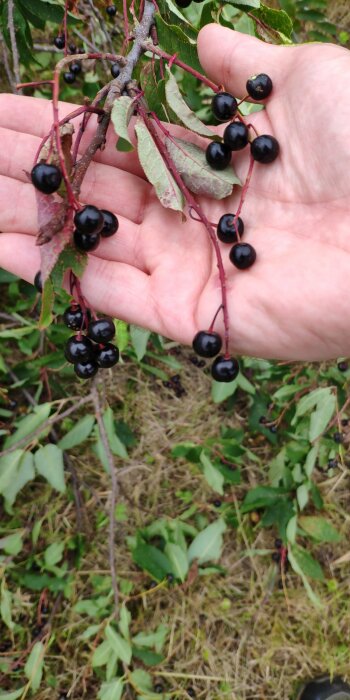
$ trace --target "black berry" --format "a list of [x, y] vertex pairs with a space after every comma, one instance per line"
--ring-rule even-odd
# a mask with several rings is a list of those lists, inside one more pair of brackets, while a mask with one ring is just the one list
[[205, 153], [207, 162], [214, 170], [222, 170], [226, 168], [229, 164], [231, 159], [231, 149], [223, 143], [212, 141], [208, 146]]
[[118, 63], [113, 63], [111, 66], [111, 74], [113, 78], [117, 78], [119, 76], [120, 72], [120, 67]]
[[83, 379], [87, 379], [92, 377], [96, 374], [98, 370], [98, 366], [96, 362], [92, 360], [88, 360], [90, 361], [84, 362], [80, 361], [74, 364], [74, 370], [78, 377]]
[[247, 127], [243, 122], [236, 121], [229, 124], [225, 129], [223, 137], [224, 139], [224, 143], [233, 151], [241, 150], [247, 145], [248, 141], [249, 131]]
[[58, 35], [54, 40], [54, 44], [58, 50], [63, 50], [65, 46], [65, 39], [64, 35]]
[[91, 252], [97, 248], [100, 242], [100, 235], [98, 232], [90, 233], [84, 233], [76, 229], [73, 234], [74, 242], [75, 246], [80, 250], [86, 252]]
[[200, 356], [209, 358], [214, 357], [220, 352], [222, 345], [222, 341], [221, 337], [218, 333], [211, 331], [199, 331], [195, 336], [192, 343], [192, 346], [195, 352]]
[[73, 84], [75, 81], [75, 77], [76, 77], [74, 73], [70, 71], [67, 71], [63, 73], [63, 77], [64, 81], [68, 84]]
[[77, 212], [74, 217], [74, 223], [76, 227], [80, 232], [85, 233], [91, 233], [100, 232], [104, 224], [104, 220], [102, 212], [96, 207], [92, 205], [87, 205]]
[[272, 425], [269, 427], [269, 431], [272, 433], [277, 433], [277, 427], [276, 425]]
[[119, 351], [117, 347], [110, 343], [109, 343], [100, 349], [96, 352], [96, 360], [98, 364], [101, 368], [109, 368], [113, 366], [118, 363], [119, 357]]
[[117, 12], [115, 5], [110, 5], [106, 8], [106, 12], [110, 17], [114, 17], [116, 14], [116, 10]]
[[66, 309], [63, 315], [63, 320], [66, 326], [73, 330], [81, 330], [84, 325], [84, 317], [83, 312], [80, 305], [72, 305]]
[[164, 692], [164, 686], [160, 683], [158, 683], [154, 685], [154, 692], [159, 694]]
[[43, 290], [42, 279], [41, 271], [39, 270], [36, 274], [34, 280], [34, 285], [38, 292], [41, 293], [42, 293]]
[[100, 343], [106, 344], [110, 342], [113, 338], [115, 334], [115, 326], [113, 320], [109, 317], [104, 318], [92, 321], [89, 323], [88, 332], [88, 337], [95, 342]]
[[186, 8], [187, 7], [191, 4], [191, 0], [175, 0], [177, 6], [182, 8]]
[[256, 259], [256, 252], [254, 248], [248, 243], [237, 243], [231, 248], [229, 256], [231, 261], [237, 268], [242, 270], [247, 269], [252, 266]]
[[328, 460], [328, 465], [327, 465], [329, 469], [337, 468], [338, 464], [338, 462], [337, 460], [333, 458], [332, 460], [332, 458]]
[[244, 231], [244, 225], [243, 221], [239, 216], [236, 221], [234, 221], [235, 217], [235, 214], [228, 213], [221, 216], [221, 217], [218, 223], [217, 230], [217, 235], [220, 241], [224, 243], [234, 243], [238, 241], [237, 230], [240, 237], [242, 236]]
[[277, 549], [281, 549], [283, 545], [283, 541], [279, 538], [278, 538], [276, 539], [275, 540], [274, 545], [276, 548]]
[[348, 370], [349, 366], [347, 362], [345, 361], [339, 361], [337, 364], [338, 369], [342, 372], [346, 372]]
[[279, 563], [281, 558], [280, 552], [274, 552], [271, 557], [272, 561], [276, 562], [274, 563]]
[[341, 425], [344, 427], [348, 426], [349, 422], [349, 419], [347, 418], [345, 418], [341, 420]]
[[221, 355], [217, 357], [214, 361], [211, 369], [211, 373], [214, 380], [221, 382], [230, 382], [235, 379], [239, 372], [239, 366], [238, 361], [234, 358], [227, 358]]
[[77, 50], [77, 48], [75, 44], [74, 43], [70, 43], [68, 48], [69, 48], [70, 55], [71, 54], [75, 54]]
[[186, 691], [189, 696], [193, 698], [197, 696], [196, 695], [195, 691], [193, 687], [189, 687], [185, 689], [187, 690]]
[[333, 437], [334, 441], [338, 444], [340, 444], [343, 442], [344, 438], [343, 434], [340, 432], [335, 432], [333, 435]]
[[148, 589], [152, 589], [156, 587], [159, 584], [155, 581], [154, 580], [150, 581], [150, 582], [148, 586]]
[[109, 237], [116, 233], [118, 229], [119, 225], [118, 218], [111, 212], [106, 210], [101, 210], [103, 217], [103, 226], [99, 234], [103, 237]]
[[273, 86], [271, 78], [266, 74], [263, 73], [258, 75], [253, 76], [247, 81], [246, 86], [247, 91], [250, 97], [257, 101], [266, 99], [270, 94], [272, 90]]
[[45, 194], [51, 194], [55, 192], [59, 189], [62, 179], [62, 175], [60, 170], [55, 164], [38, 163], [33, 168], [31, 172], [31, 179], [34, 187]]
[[215, 94], [212, 100], [212, 109], [213, 113], [217, 120], [224, 122], [230, 120], [235, 114], [237, 110], [237, 101], [234, 96], [229, 93], [225, 92], [220, 92]]
[[80, 73], [82, 69], [81, 64], [79, 61], [75, 61], [70, 64], [70, 72], [76, 75]]
[[166, 576], [167, 582], [170, 584], [174, 583], [175, 579], [174, 575], [172, 573], [168, 573]]
[[64, 354], [67, 361], [72, 363], [81, 362], [87, 362], [94, 359], [94, 348], [91, 342], [88, 337], [83, 336], [80, 338], [77, 336], [72, 336], [67, 342], [65, 348]]
[[251, 154], [254, 160], [264, 164], [272, 163], [277, 157], [279, 153], [279, 144], [276, 138], [272, 136], [268, 135], [262, 135], [255, 138], [251, 143]]
[[268, 418], [267, 420], [266, 416], [262, 415], [259, 419], [259, 424], [262, 424], [263, 425], [267, 423], [268, 422]]
[[218, 499], [217, 499], [213, 501], [213, 505], [217, 508], [221, 507], [222, 503], [222, 501]]

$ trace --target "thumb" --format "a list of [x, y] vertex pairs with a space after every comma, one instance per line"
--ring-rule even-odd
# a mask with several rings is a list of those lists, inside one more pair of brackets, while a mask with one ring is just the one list
[[284, 81], [291, 62], [295, 57], [296, 48], [291, 46], [279, 46], [268, 44], [256, 38], [221, 26], [217, 24], [208, 24], [200, 32], [198, 38], [198, 51], [201, 64], [206, 74], [218, 85], [222, 85], [225, 89], [242, 98], [246, 95], [246, 82], [251, 76], [266, 72], [271, 78], [275, 89]]

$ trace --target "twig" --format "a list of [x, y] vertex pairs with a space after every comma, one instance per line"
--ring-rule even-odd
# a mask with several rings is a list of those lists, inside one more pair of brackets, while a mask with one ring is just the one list
[[115, 556], [115, 510], [117, 497], [119, 493], [119, 487], [118, 483], [114, 457], [111, 450], [106, 429], [104, 424], [99, 394], [97, 387], [97, 381], [95, 380], [92, 387], [91, 394], [94, 407], [102, 444], [106, 455], [111, 478], [111, 490], [109, 510], [109, 538], [108, 542], [109, 556], [109, 562], [111, 574], [115, 608], [114, 611], [115, 618], [118, 614], [119, 602], [119, 595], [116, 571]]
[[68, 409], [61, 413], [57, 413], [53, 416], [49, 418], [41, 424], [41, 426], [22, 438], [12, 446], [9, 448], [0, 452], [0, 457], [3, 457], [19, 448], [20, 447], [29, 443], [36, 437], [42, 433], [49, 427], [57, 422], [62, 420], [70, 415], [77, 410], [82, 406], [92, 401], [92, 396], [90, 393], [88, 396], [84, 397]]
[[[13, 67], [16, 83], [20, 83], [20, 70], [18, 49], [17, 47], [15, 31], [14, 22], [14, 15], [13, 17], [14, 9], [14, 0], [8, 0], [8, 29], [9, 29], [11, 45], [13, 61]], [[23, 94], [20, 89], [19, 94]]]
[[14, 94], [18, 94], [16, 87], [16, 80], [11, 70], [8, 55], [8, 50], [2, 33], [0, 29], [0, 45], [4, 68], [7, 76], [8, 81], [11, 87], [11, 89]]
[[94, 16], [95, 20], [97, 20], [97, 25], [99, 25], [101, 29], [104, 36], [105, 43], [108, 47], [111, 52], [113, 52], [113, 44], [110, 38], [109, 31], [102, 15], [99, 11], [94, 5], [92, 0], [86, 0]]

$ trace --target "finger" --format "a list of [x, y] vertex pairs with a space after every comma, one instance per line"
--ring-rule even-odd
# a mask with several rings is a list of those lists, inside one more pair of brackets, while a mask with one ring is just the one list
[[[89, 306], [95, 310], [128, 322], [147, 327], [161, 334], [162, 329], [158, 316], [155, 312], [151, 290], [151, 279], [148, 275], [133, 267], [123, 263], [116, 263], [89, 256], [88, 264], [82, 279], [82, 290]], [[32, 284], [36, 273], [40, 266], [40, 256], [39, 249], [33, 243], [32, 236], [17, 234], [1, 234], [0, 261], [0, 266]], [[14, 255], [14, 251], [20, 251], [20, 255]]]
[[[144, 216], [144, 212], [151, 190], [150, 184], [144, 179], [115, 167], [100, 163], [92, 162], [88, 169], [82, 185], [81, 196], [81, 201], [98, 206], [99, 208], [110, 209], [136, 223], [142, 222]], [[0, 128], [0, 143], [6, 143], [6, 151], [0, 159], [0, 174], [24, 182], [28, 182], [26, 172], [30, 172], [33, 166], [33, 159], [40, 142], [37, 137]]]
[[225, 89], [237, 96], [244, 97], [246, 93], [246, 81], [253, 75], [266, 72], [272, 79], [274, 90], [282, 89], [288, 68], [295, 59], [295, 52], [298, 48], [287, 46], [278, 46], [266, 43], [254, 37], [214, 24], [205, 26], [200, 32], [198, 38], [198, 51], [200, 61], [206, 74], [219, 85], [224, 85]]
[[[47, 100], [37, 98], [3, 94], [0, 98], [0, 127], [12, 130], [18, 133], [22, 132], [42, 139], [49, 133], [53, 121], [52, 102]], [[112, 127], [109, 127], [107, 134], [106, 146], [104, 150], [98, 150], [94, 157], [95, 161], [114, 166], [143, 177], [143, 172], [138, 160], [136, 151], [125, 153], [116, 150], [117, 137]], [[92, 115], [89, 120], [87, 128], [80, 145], [79, 153], [83, 153], [89, 144], [96, 130], [96, 116]], [[61, 120], [78, 107], [69, 103], [59, 102], [59, 114]], [[77, 131], [82, 120], [82, 115], [72, 121]]]

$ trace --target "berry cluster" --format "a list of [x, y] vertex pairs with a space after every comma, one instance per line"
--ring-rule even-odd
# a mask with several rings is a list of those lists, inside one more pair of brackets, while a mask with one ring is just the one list
[[[78, 61], [73, 61], [70, 65], [69, 70], [63, 73], [63, 79], [67, 84], [71, 84], [75, 82], [77, 75], [82, 71], [81, 63]], [[66, 44], [65, 40], [65, 36], [62, 34], [60, 34], [55, 37], [54, 42], [53, 42], [56, 48], [60, 50], [64, 50]], [[70, 43], [68, 47], [69, 51], [69, 54], [74, 55], [77, 50], [76, 44]]]
[[87, 205], [77, 212], [74, 217], [75, 230], [73, 234], [74, 243], [77, 248], [84, 252], [91, 252], [96, 249], [100, 242], [101, 237], [106, 238], [112, 236], [117, 232], [119, 225], [118, 218], [111, 212], [107, 210], [101, 210], [92, 205]]
[[112, 319], [108, 317], [94, 320], [91, 320], [91, 313], [83, 310], [79, 304], [74, 303], [64, 311], [63, 319], [68, 328], [78, 331], [77, 335], [71, 336], [67, 341], [64, 352], [66, 360], [74, 365], [74, 369], [77, 376], [83, 379], [87, 379], [93, 377], [97, 372], [99, 368], [109, 368], [115, 365], [119, 359], [119, 352], [117, 347], [110, 342], [114, 337], [115, 333], [115, 327]]
[[[238, 112], [238, 103], [235, 97], [228, 92], [222, 91], [215, 94], [212, 100], [212, 110], [215, 117], [219, 122], [230, 122], [225, 129], [222, 141], [211, 141], [206, 150], [206, 159], [209, 165], [215, 170], [223, 170], [230, 164], [232, 152], [244, 149], [249, 144], [249, 129]], [[237, 269], [245, 270], [251, 267], [256, 259], [256, 252], [252, 245], [246, 242], [242, 243], [241, 238], [244, 231], [244, 223], [239, 215], [231, 213], [222, 215], [217, 225], [217, 237], [222, 243], [233, 244], [229, 253], [229, 259]], [[265, 164], [273, 162], [279, 154], [279, 142], [271, 135], [260, 135], [250, 141], [250, 148], [251, 158], [255, 161]], [[220, 352], [222, 345], [222, 340], [219, 334], [209, 331], [198, 331], [193, 341], [193, 347], [197, 354], [204, 357], [213, 357]], [[228, 382], [234, 380], [240, 370], [237, 360], [225, 354], [217, 357], [212, 366], [211, 372], [214, 380]], [[265, 74], [259, 74], [249, 79], [246, 84], [248, 96], [257, 101], [264, 100], [270, 95], [273, 87], [271, 78]]]

